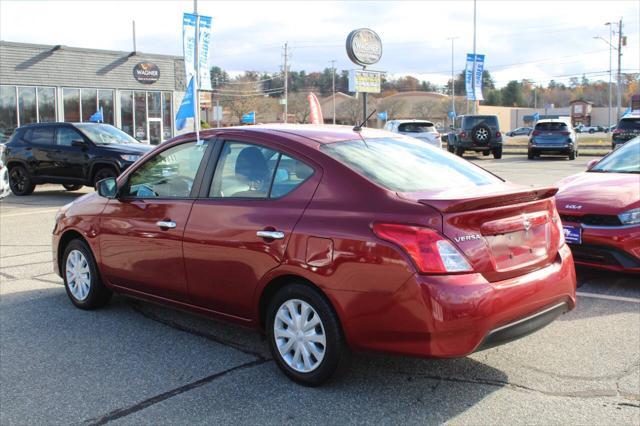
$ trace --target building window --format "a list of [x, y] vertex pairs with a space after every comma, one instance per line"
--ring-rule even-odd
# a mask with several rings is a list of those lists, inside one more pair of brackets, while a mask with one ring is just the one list
[[69, 122], [80, 122], [80, 89], [74, 89], [64, 88], [63, 91], [64, 121]]
[[114, 97], [113, 90], [98, 90], [98, 108], [102, 108], [103, 114], [103, 123], [114, 124], [114, 106], [113, 99]]
[[162, 104], [163, 126], [163, 139], [169, 139], [173, 136], [172, 127], [172, 96], [171, 92], [162, 92]]
[[0, 86], [0, 142], [5, 142], [18, 125], [16, 94], [16, 86]]
[[121, 130], [133, 137], [134, 135], [133, 105], [133, 95], [131, 91], [120, 91], [120, 103], [121, 125]]
[[37, 91], [38, 95], [38, 122], [56, 122], [56, 115], [55, 88], [38, 87]]
[[97, 91], [94, 89], [81, 89], [81, 95], [82, 105], [81, 109], [82, 115], [82, 121], [85, 122], [90, 121], [90, 117], [97, 112]]
[[154, 92], [147, 92], [148, 110], [148, 118], [161, 118], [161, 93], [153, 91]]
[[147, 140], [147, 121], [146, 98], [146, 92], [142, 91], [134, 91], [135, 129], [135, 133], [134, 137], [141, 141]]
[[18, 101], [20, 125], [23, 125], [37, 122], [37, 114], [36, 91], [36, 87], [18, 87]]

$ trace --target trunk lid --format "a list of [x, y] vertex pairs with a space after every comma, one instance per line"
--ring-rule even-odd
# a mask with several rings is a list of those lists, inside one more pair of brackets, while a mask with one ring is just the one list
[[403, 193], [401, 196], [435, 208], [442, 214], [443, 222], [442, 233], [447, 237], [464, 253], [476, 272], [482, 273], [486, 279], [493, 282], [510, 278], [530, 272], [550, 264], [556, 259], [560, 240], [560, 224], [553, 197], [558, 188], [549, 187], [528, 189], [506, 183], [489, 187], [482, 187], [453, 189], [434, 193]]

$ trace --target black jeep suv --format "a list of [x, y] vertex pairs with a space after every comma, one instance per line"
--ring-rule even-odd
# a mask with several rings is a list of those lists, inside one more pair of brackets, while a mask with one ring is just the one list
[[37, 184], [52, 183], [62, 184], [69, 191], [80, 189], [83, 185], [94, 186], [96, 182], [104, 178], [117, 176], [142, 155], [153, 147], [139, 142], [115, 127], [107, 124], [93, 123], [48, 123], [26, 125], [16, 129], [6, 144], [3, 153], [3, 160], [9, 170], [9, 182], [12, 192], [19, 196], [32, 194]]
[[448, 151], [457, 155], [462, 156], [465, 151], [470, 151], [481, 152], [486, 156], [492, 153], [494, 158], [498, 159], [502, 157], [502, 136], [499, 130], [498, 118], [494, 115], [465, 115], [456, 117], [452, 131], [448, 134], [447, 147]]

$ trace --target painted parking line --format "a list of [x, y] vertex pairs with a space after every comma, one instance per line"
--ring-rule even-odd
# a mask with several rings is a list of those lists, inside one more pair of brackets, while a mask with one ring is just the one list
[[15, 217], [23, 216], [26, 215], [41, 214], [57, 212], [60, 209], [49, 209], [45, 210], [39, 210], [25, 211], [18, 213], [0, 214], [0, 218]]
[[627, 297], [593, 293], [581, 292], [576, 292], [577, 295], [583, 297], [608, 300], [619, 301], [640, 304], [640, 298]]

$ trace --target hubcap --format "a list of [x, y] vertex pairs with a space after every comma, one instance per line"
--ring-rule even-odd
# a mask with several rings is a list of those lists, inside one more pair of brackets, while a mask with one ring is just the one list
[[67, 258], [65, 270], [68, 288], [75, 299], [82, 301], [86, 299], [90, 291], [91, 279], [91, 275], [88, 261], [82, 252], [78, 250], [72, 250], [69, 254]]
[[274, 339], [279, 352], [286, 364], [297, 372], [306, 373], [313, 371], [322, 363], [326, 350], [326, 338], [323, 325], [320, 317], [313, 307], [304, 301], [297, 299], [292, 299], [283, 303], [277, 311], [274, 323]]

